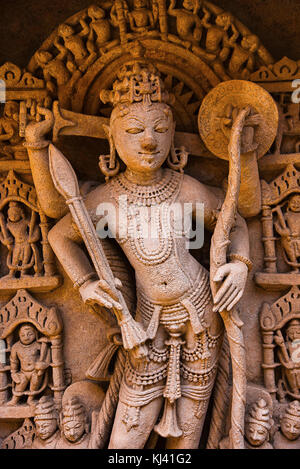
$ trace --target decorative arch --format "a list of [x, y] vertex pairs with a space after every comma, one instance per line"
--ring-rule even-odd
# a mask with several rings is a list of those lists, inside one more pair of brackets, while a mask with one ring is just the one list
[[[195, 0], [193, 11], [188, 11], [181, 0], [175, 2], [168, 0], [148, 0], [149, 21], [142, 27], [136, 27], [134, 16], [135, 11], [134, 0], [117, 0], [113, 2], [101, 1], [96, 5], [84, 9], [69, 18], [52, 33], [35, 53], [26, 68], [37, 77], [46, 81], [46, 85], [54, 100], [58, 99], [62, 108], [72, 111], [92, 115], [109, 115], [109, 110], [99, 104], [99, 90], [110, 87], [123, 63], [139, 57], [153, 62], [161, 72], [168, 88], [174, 90], [176, 98], [174, 113], [180, 129], [186, 131], [197, 130], [196, 117], [200, 104], [207, 92], [221, 81], [235, 78], [250, 79], [250, 75], [263, 67], [267, 68], [274, 60], [255, 35], [234, 16], [208, 1], [199, 2]], [[220, 26], [221, 22], [228, 21], [228, 26]]]

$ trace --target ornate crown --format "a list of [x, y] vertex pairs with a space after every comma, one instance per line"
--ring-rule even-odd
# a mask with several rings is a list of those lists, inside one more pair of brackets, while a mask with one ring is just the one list
[[174, 100], [173, 96], [166, 91], [164, 84], [158, 71], [153, 64], [141, 62], [135, 62], [132, 64], [126, 64], [119, 71], [117, 80], [114, 82], [112, 90], [102, 90], [100, 93], [100, 98], [104, 104], [111, 102], [115, 107], [119, 104], [123, 104], [142, 103], [148, 105], [155, 103], [161, 103], [172, 104]]
[[269, 431], [271, 427], [270, 418], [271, 420], [270, 411], [264, 399], [261, 399], [253, 405], [246, 419], [247, 423], [257, 423], [261, 425], [267, 429]]

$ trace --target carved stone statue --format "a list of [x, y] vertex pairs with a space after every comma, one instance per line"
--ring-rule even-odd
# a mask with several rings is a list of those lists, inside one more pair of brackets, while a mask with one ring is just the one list
[[9, 204], [7, 212], [7, 220], [5, 220], [3, 213], [0, 213], [0, 224], [1, 228], [0, 239], [1, 243], [7, 247], [9, 251], [7, 262], [9, 270], [8, 277], [14, 277], [19, 272], [21, 277], [29, 275], [32, 268], [35, 275], [41, 275], [42, 268], [40, 256], [37, 244], [41, 237], [39, 227], [36, 221], [36, 215], [33, 210], [29, 219], [21, 203], [12, 201]]
[[[187, 250], [187, 233], [178, 234], [178, 221], [182, 220], [182, 212], [176, 210], [167, 231], [167, 214], [175, 204], [183, 209], [185, 203], [204, 203], [204, 222], [207, 229], [213, 230], [222, 205], [223, 195], [221, 191], [211, 188], [182, 173], [187, 156], [184, 151], [175, 152], [174, 139], [175, 125], [169, 103], [169, 97], [157, 72], [149, 65], [137, 63], [122, 68], [112, 90], [101, 94], [102, 100], [112, 102], [114, 107], [107, 132], [111, 148], [109, 157], [100, 157], [100, 167], [107, 179], [107, 183], [98, 187], [85, 198], [85, 207], [95, 226], [100, 222], [108, 225], [135, 271], [138, 302], [134, 320], [125, 315], [125, 306], [120, 303], [120, 283], [116, 280], [114, 285], [99, 279], [81, 247], [82, 233], [75, 225], [70, 214], [61, 219], [49, 233], [49, 240], [62, 265], [87, 304], [96, 304], [114, 311], [121, 330], [126, 357], [124, 373], [119, 394], [119, 400], [109, 445], [110, 448], [143, 448], [152, 430], [167, 438], [167, 448], [197, 448], [200, 439], [211, 392], [214, 384], [222, 341], [223, 327], [218, 312], [232, 309], [242, 296], [250, 264], [247, 228], [243, 219], [237, 213], [234, 229], [231, 233], [229, 251], [230, 261], [217, 270], [214, 280], [222, 285], [212, 301], [208, 273]], [[39, 150], [39, 143], [34, 150], [34, 142], [41, 142], [48, 125], [43, 122], [31, 127], [27, 134], [32, 168], [37, 160], [47, 172], [47, 155]], [[117, 215], [116, 220], [108, 216], [104, 221], [97, 208], [102, 203], [109, 204]], [[178, 172], [162, 167], [168, 158], [171, 164], [177, 162]], [[118, 174], [117, 154], [126, 166], [125, 173]], [[156, 222], [150, 237], [145, 235], [151, 224], [151, 209]], [[124, 196], [128, 201], [127, 216], [119, 218], [118, 213], [124, 215]], [[63, 199], [56, 194], [55, 199], [63, 211]], [[52, 146], [53, 166], [58, 151]], [[124, 227], [115, 220], [126, 221], [128, 231]], [[163, 407], [165, 412], [159, 422], [159, 416]], [[51, 127], [51, 116], [47, 124]]]
[[[150, 32], [148, 31], [154, 28], [154, 18], [153, 13], [148, 7], [148, 0], [134, 0], [133, 5], [133, 10], [128, 13], [128, 17], [131, 30], [141, 34]], [[152, 34], [157, 35], [157, 31], [153, 31]]]
[[300, 449], [300, 405], [298, 401], [292, 401], [287, 407], [280, 420], [280, 430], [277, 431], [274, 436], [274, 449]]
[[293, 272], [299, 272], [300, 262], [299, 264], [300, 252], [300, 194], [293, 194], [288, 200], [286, 212], [283, 214], [280, 206], [278, 206], [276, 211], [278, 215], [278, 218], [274, 224], [276, 230], [281, 237], [281, 243], [284, 250], [286, 262], [290, 265]]
[[[269, 443], [270, 435], [270, 431], [272, 424], [272, 420], [270, 415], [270, 411], [267, 404], [264, 399], [260, 399], [251, 406], [247, 413], [245, 420], [245, 449], [273, 449], [272, 445]], [[227, 436], [220, 444], [220, 449], [229, 449], [229, 439]]]
[[60, 438], [59, 421], [59, 414], [52, 398], [48, 396], [43, 396], [38, 402], [35, 408], [34, 422], [35, 426], [35, 438], [32, 445], [32, 449], [55, 449], [58, 442]]
[[285, 340], [282, 333], [279, 329], [274, 337], [274, 340], [278, 347], [278, 355], [280, 362], [282, 365], [282, 380], [285, 388], [286, 388], [296, 397], [298, 397], [300, 393], [300, 319], [293, 319], [287, 324], [285, 334]]
[[32, 403], [36, 394], [41, 390], [46, 372], [50, 364], [50, 351], [46, 340], [38, 340], [38, 336], [36, 328], [31, 324], [27, 323], [20, 325], [19, 334], [19, 340], [12, 346], [10, 359], [11, 369], [11, 374], [13, 382], [13, 396], [8, 405], [16, 405], [22, 396], [28, 394], [27, 403]]
[[56, 449], [89, 449], [92, 442], [92, 438], [89, 432], [90, 427], [86, 410], [79, 400], [74, 396], [70, 401], [66, 402], [63, 407], [60, 416], [61, 437], [60, 438], [56, 445]]
[[0, 119], [0, 159], [11, 159], [15, 158], [20, 159], [26, 159], [26, 152], [24, 152], [24, 148], [22, 146], [23, 139], [19, 134], [19, 104], [14, 101], [7, 101], [4, 106], [3, 115]]
[[[168, 14], [176, 18], [177, 33], [183, 42], [183, 45], [188, 48], [193, 44], [198, 45], [201, 39], [202, 35], [202, 23], [198, 15], [200, 4], [199, 0], [184, 0], [182, 6], [184, 8], [176, 8], [176, 0], [171, 0], [168, 10]], [[177, 42], [176, 36], [170, 35], [169, 38]]]

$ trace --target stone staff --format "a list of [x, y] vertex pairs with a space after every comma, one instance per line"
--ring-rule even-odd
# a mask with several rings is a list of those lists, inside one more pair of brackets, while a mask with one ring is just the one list
[[71, 165], [61, 152], [52, 145], [49, 146], [49, 157], [50, 169], [54, 184], [59, 193], [64, 197], [69, 208], [73, 219], [77, 226], [88, 251], [97, 274], [100, 280], [105, 280], [110, 287], [114, 296], [121, 305], [121, 309], [112, 308], [118, 322], [121, 330], [123, 345], [126, 350], [130, 350], [138, 347], [138, 353], [141, 357], [147, 355], [147, 348], [145, 344], [147, 337], [146, 333], [140, 324], [134, 320], [128, 309], [126, 302], [121, 292], [115, 285], [116, 280], [111, 269], [100, 241], [80, 193], [76, 175]]

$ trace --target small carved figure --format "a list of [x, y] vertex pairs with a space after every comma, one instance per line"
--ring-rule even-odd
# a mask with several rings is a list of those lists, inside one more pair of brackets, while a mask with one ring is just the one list
[[29, 220], [21, 203], [12, 201], [9, 205], [7, 213], [7, 220], [5, 220], [4, 214], [0, 213], [0, 242], [7, 247], [9, 251], [7, 259], [7, 263], [9, 270], [8, 277], [15, 277], [18, 272], [23, 277], [30, 274], [30, 269], [34, 269], [34, 276], [41, 276], [42, 264], [37, 244], [40, 239], [40, 230], [36, 220], [36, 214], [33, 210]]
[[96, 5], [91, 5], [93, 6], [89, 7], [87, 13], [89, 18], [91, 18], [91, 21], [89, 25], [90, 31], [88, 38], [87, 48], [91, 51], [93, 51], [93, 48], [91, 44], [95, 43], [96, 47], [101, 51], [103, 51], [114, 46], [118, 44], [119, 40], [110, 41], [111, 39], [111, 23], [110, 19], [106, 18], [106, 14], [104, 9]]
[[47, 343], [47, 339], [43, 338], [38, 340], [38, 334], [36, 329], [31, 323], [23, 323], [19, 330], [19, 340], [12, 346], [10, 359], [11, 375], [13, 382], [13, 396], [7, 405], [16, 405], [22, 396], [28, 395], [27, 403], [32, 403], [35, 395], [39, 394], [44, 386], [47, 376], [46, 372], [50, 364], [50, 351]]
[[300, 449], [300, 406], [299, 402], [295, 400], [288, 405], [283, 415], [280, 420], [280, 429], [275, 434], [273, 443], [274, 449]]
[[61, 49], [58, 55], [54, 58], [50, 52], [42, 50], [38, 51], [35, 56], [37, 64], [42, 68], [45, 81], [46, 81], [46, 85], [50, 92], [55, 93], [56, 89], [53, 79], [55, 80], [58, 87], [66, 84], [69, 80], [71, 76], [70, 73], [75, 68], [71, 66], [71, 70], [67, 70], [70, 63], [68, 60], [66, 65], [63, 60], [66, 58], [67, 54], [66, 50]]
[[245, 447], [248, 449], [273, 449], [271, 444], [269, 443], [270, 433], [272, 423], [269, 409], [265, 400], [261, 399], [252, 405], [246, 417], [245, 432]]
[[92, 438], [88, 428], [90, 428], [88, 416], [85, 408], [76, 397], [73, 397], [64, 404], [61, 412], [60, 419], [61, 437], [56, 446], [56, 449], [88, 449], [92, 447]]
[[35, 438], [32, 445], [32, 449], [55, 449], [58, 442], [60, 438], [59, 421], [59, 414], [52, 398], [48, 396], [43, 396], [38, 402], [35, 408], [35, 414], [34, 418], [35, 428]]
[[230, 38], [229, 43], [233, 48], [233, 51], [230, 60], [229, 64], [228, 69], [230, 73], [233, 78], [237, 77], [241, 77], [245, 79], [248, 79], [250, 75], [254, 70], [255, 62], [255, 54], [259, 47], [259, 39], [257, 36], [249, 34], [244, 36], [241, 41], [240, 45], [236, 43], [236, 36], [234, 35]]
[[295, 397], [299, 397], [300, 383], [300, 319], [293, 319], [288, 324], [286, 328], [286, 340], [283, 336], [282, 333], [279, 329], [274, 337], [274, 341], [279, 348], [278, 353], [279, 360], [282, 365], [282, 383], [285, 389], [289, 391]]
[[299, 272], [300, 264], [298, 260], [300, 256], [300, 194], [294, 194], [289, 198], [286, 212], [283, 214], [281, 206], [277, 206], [275, 210], [279, 218], [274, 223], [275, 229], [281, 237], [281, 242], [283, 249], [285, 260], [288, 265], [290, 265], [293, 272]]
[[[133, 10], [128, 13], [128, 17], [131, 30], [138, 33], [145, 33], [154, 28], [154, 17], [152, 11], [149, 9], [148, 0], [134, 0], [133, 5]], [[154, 34], [158, 34], [156, 32], [153, 31]]]
[[[223, 12], [216, 15], [215, 24], [210, 23], [211, 12], [204, 7], [204, 16], [201, 21], [203, 25], [207, 30], [206, 32], [205, 49], [207, 56], [211, 61], [216, 72], [224, 79], [228, 79], [229, 77], [226, 73], [223, 64], [229, 57], [232, 46], [236, 41], [239, 35], [238, 31], [234, 24], [234, 17], [228, 12]], [[232, 36], [229, 35], [229, 30], [232, 30]]]
[[[200, 0], [184, 0], [183, 4], [181, 9], [175, 8], [176, 4], [176, 0], [171, 0], [168, 10], [168, 14], [176, 18], [177, 33], [183, 42], [183, 45], [188, 48], [192, 45], [198, 45], [201, 39], [202, 35], [202, 23], [198, 15], [200, 7]], [[176, 36], [171, 35], [170, 38], [178, 43]]]
[[[270, 411], [266, 402], [264, 399], [260, 399], [251, 406], [246, 416], [245, 421], [245, 449], [273, 449], [272, 445], [269, 443], [270, 433], [272, 422], [271, 418]], [[220, 445], [220, 449], [230, 449], [230, 440], [228, 436], [221, 441]]]
[[[22, 139], [19, 134], [19, 103], [12, 101], [7, 101], [4, 106], [3, 115], [0, 119], [0, 159], [12, 159], [15, 155], [18, 150], [20, 154], [21, 148], [15, 148], [22, 145]], [[24, 148], [22, 152], [24, 155]]]

